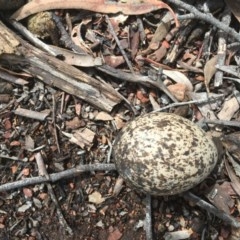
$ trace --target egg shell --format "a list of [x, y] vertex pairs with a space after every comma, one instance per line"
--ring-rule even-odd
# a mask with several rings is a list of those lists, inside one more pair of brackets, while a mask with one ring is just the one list
[[116, 138], [113, 148], [113, 155], [116, 166], [119, 173], [128, 184], [136, 189], [149, 194], [161, 196], [166, 195], [174, 195], [189, 190], [204, 180], [211, 172], [217, 163], [218, 157], [217, 149], [211, 138], [209, 138], [203, 130], [189, 120], [174, 114], [168, 113], [155, 112], [146, 114], [135, 119], [127, 124], [122, 130]]

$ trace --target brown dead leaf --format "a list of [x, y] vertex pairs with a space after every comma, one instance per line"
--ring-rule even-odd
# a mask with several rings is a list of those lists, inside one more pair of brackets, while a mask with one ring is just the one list
[[82, 148], [86, 147], [89, 148], [92, 146], [95, 135], [95, 133], [89, 129], [87, 128], [83, 129], [81, 129], [75, 132], [71, 137], [70, 141], [77, 144], [78, 145]]
[[77, 117], [74, 117], [72, 120], [68, 121], [66, 121], [66, 129], [77, 129], [82, 126], [81, 120]]
[[103, 197], [102, 196], [99, 192], [95, 191], [93, 193], [88, 196], [88, 201], [95, 204], [100, 204], [105, 201], [105, 198]]
[[210, 81], [215, 73], [217, 69], [216, 70], [215, 64], [216, 66], [218, 56], [216, 54], [215, 56], [211, 58], [211, 59], [207, 61], [204, 67], [204, 73], [205, 83], [208, 93], [209, 91], [209, 85]]
[[17, 172], [18, 168], [16, 165], [12, 165], [14, 166], [11, 166], [11, 170], [12, 174], [15, 174]]
[[39, 193], [39, 195], [38, 195], [41, 200], [45, 200], [50, 196], [46, 193]]
[[104, 60], [106, 64], [110, 66], [115, 68], [124, 63], [125, 61], [123, 57], [124, 56], [113, 56], [107, 55], [109, 56], [104, 56]]
[[149, 99], [151, 103], [153, 110], [154, 111], [159, 110], [160, 109], [160, 105], [159, 104], [152, 95], [153, 94], [149, 94]]
[[234, 207], [234, 201], [231, 197], [225, 190], [222, 186], [216, 183], [209, 193], [206, 195], [210, 202], [220, 210], [224, 211], [225, 213], [230, 214], [230, 209]]
[[30, 169], [28, 168], [24, 168], [22, 171], [22, 175], [27, 176], [29, 176], [30, 172]]
[[26, 135], [25, 140], [25, 149], [28, 150], [33, 150], [35, 145], [34, 141], [30, 135]]
[[80, 116], [81, 112], [82, 106], [80, 103], [76, 103], [75, 106], [75, 111], [78, 116]]
[[182, 101], [184, 101], [186, 94], [187, 89], [186, 85], [185, 85], [181, 83], [178, 83], [170, 85], [167, 87], [170, 92], [175, 96], [177, 100]]
[[121, 239], [122, 235], [122, 234], [119, 230], [118, 228], [114, 228], [114, 230], [111, 226], [109, 230], [110, 232], [108, 236], [108, 239], [106, 240], [117, 240]]
[[31, 198], [33, 195], [33, 193], [31, 189], [29, 188], [23, 188], [23, 192], [25, 196]]
[[231, 120], [236, 111], [239, 110], [239, 104], [236, 98], [234, 97], [230, 99], [225, 101], [223, 105], [223, 107], [219, 113], [218, 114], [218, 118], [221, 120]]
[[102, 111], [100, 112], [96, 115], [95, 120], [108, 121], [114, 120], [113, 119], [113, 117], [109, 114], [105, 112]]
[[11, 121], [9, 119], [5, 119], [3, 122], [3, 123], [5, 130], [10, 130], [12, 127]]
[[12, 141], [10, 144], [10, 146], [21, 146], [21, 142], [19, 141]]
[[125, 125], [125, 123], [122, 118], [118, 115], [117, 114], [114, 118], [114, 122], [116, 127], [118, 130], [123, 128]]
[[138, 90], [136, 94], [137, 99], [139, 99], [141, 103], [145, 103], [149, 102], [149, 98], [144, 94], [143, 94], [141, 90]]
[[191, 82], [188, 78], [188, 77], [184, 75], [184, 74], [179, 71], [171, 70], [165, 70], [164, 68], [163, 73], [164, 74], [173, 80], [177, 83], [180, 83], [185, 85], [187, 90], [191, 92], [193, 91], [193, 86]]

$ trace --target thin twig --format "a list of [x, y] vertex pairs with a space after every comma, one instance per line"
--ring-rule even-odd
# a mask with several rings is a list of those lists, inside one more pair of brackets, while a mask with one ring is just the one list
[[[218, 47], [217, 60], [217, 64], [220, 66], [224, 65], [227, 53], [226, 54], [227, 47], [226, 49], [227, 37], [228, 37], [226, 33], [221, 30], [219, 30]], [[214, 81], [214, 87], [218, 87], [222, 85], [223, 79], [223, 71], [217, 70], [215, 74]], [[222, 23], [227, 25], [228, 26], [230, 25], [231, 19], [231, 13], [228, 7], [224, 11], [222, 19]]]
[[240, 123], [239, 121], [235, 121], [231, 120], [232, 121], [222, 120], [216, 120], [218, 119], [213, 120], [207, 119], [205, 119], [202, 121], [208, 124], [222, 125], [225, 126], [237, 127], [240, 128]]
[[186, 10], [195, 15], [195, 18], [200, 19], [213, 25], [227, 33], [233, 37], [239, 42], [240, 42], [240, 34], [239, 34], [233, 29], [224, 24], [210, 15], [208, 14], [203, 13], [196, 9], [195, 7], [180, 0], [169, 0], [167, 1], [173, 4]]
[[[54, 192], [53, 188], [50, 183], [46, 183], [48, 191], [53, 202], [55, 204], [56, 210], [58, 217], [60, 223], [64, 228], [70, 235], [73, 235], [73, 231], [72, 230], [66, 221], [61, 211], [61, 209]], [[48, 179], [49, 179], [49, 174], [48, 174], [42, 157], [40, 153], [36, 153], [35, 156], [36, 161], [39, 169], [39, 173], [43, 175]]]
[[218, 96], [220, 97], [209, 98], [201, 100], [193, 100], [185, 102], [173, 103], [168, 105], [168, 106], [160, 108], [160, 109], [154, 111], [152, 112], [157, 112], [165, 110], [171, 108], [181, 106], [192, 104], [200, 104], [213, 102], [217, 100], [218, 100], [224, 96]]
[[116, 170], [115, 165], [116, 164], [90, 164], [88, 165], [81, 165], [75, 168], [63, 171], [56, 173], [50, 174], [48, 179], [44, 176], [33, 177], [9, 183], [3, 184], [0, 187], [0, 192], [8, 191], [13, 189], [20, 188], [31, 185], [44, 183], [49, 182], [55, 182], [61, 179], [63, 179], [77, 176], [84, 172], [99, 171], [109, 171]]
[[126, 54], [123, 48], [122, 47], [120, 42], [114, 30], [110, 20], [108, 16], [106, 14], [106, 18], [108, 25], [109, 29], [111, 33], [119, 48], [121, 52], [121, 53], [123, 56], [132, 74], [135, 74], [133, 67]]
[[191, 201], [201, 208], [213, 214], [224, 221], [226, 223], [236, 228], [240, 228], [240, 222], [239, 222], [235, 219], [229, 215], [203, 200], [197, 196], [190, 192], [187, 192], [183, 194], [184, 199]]
[[58, 133], [57, 135], [56, 120], [56, 101], [55, 96], [56, 95], [52, 94], [52, 105], [53, 103], [52, 112], [52, 118], [53, 130], [56, 146], [57, 144], [58, 153], [60, 153], [61, 152], [59, 144]]
[[146, 214], [145, 223], [146, 239], [149, 240], [153, 240], [153, 236], [152, 221], [152, 209], [151, 205], [152, 203], [152, 199], [150, 194], [147, 194], [146, 197]]

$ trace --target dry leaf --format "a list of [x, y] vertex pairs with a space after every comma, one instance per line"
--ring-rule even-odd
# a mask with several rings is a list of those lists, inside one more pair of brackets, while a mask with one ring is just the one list
[[23, 188], [23, 192], [26, 197], [30, 197], [29, 198], [33, 196], [33, 193], [31, 189], [27, 188]]
[[234, 200], [231, 197], [225, 190], [222, 186], [217, 183], [216, 183], [209, 193], [206, 195], [210, 202], [220, 210], [224, 211], [225, 213], [230, 214], [230, 209], [233, 208], [234, 204]]
[[124, 56], [113, 56], [107, 55], [109, 56], [104, 56], [104, 60], [106, 64], [114, 68], [115, 68], [124, 63], [125, 61], [123, 57]]
[[118, 228], [113, 229], [115, 230], [110, 229], [111, 232], [110, 233], [107, 240], [117, 240], [121, 239], [122, 235], [122, 234], [119, 230]]
[[100, 112], [96, 115], [95, 120], [108, 121], [114, 120], [113, 119], [113, 117], [109, 114], [105, 112], [102, 111]]
[[141, 103], [145, 103], [149, 102], [149, 100], [148, 96], [145, 95], [147, 94], [142, 94], [144, 93], [140, 90], [137, 90], [136, 95], [137, 99], [139, 99]]
[[10, 146], [21, 146], [21, 142], [19, 141], [12, 141], [11, 143], [10, 141]]
[[81, 124], [81, 120], [77, 117], [75, 117], [71, 120], [70, 121], [66, 121], [66, 129], [76, 129], [82, 126]]
[[126, 124], [119, 115], [116, 115], [114, 118], [114, 122], [116, 127], [118, 130], [123, 128], [125, 125]]
[[151, 103], [153, 110], [154, 111], [159, 110], [160, 109], [160, 105], [159, 104], [152, 95], [153, 94], [149, 94], [149, 99]]
[[16, 165], [12, 165], [14, 166], [11, 166], [11, 170], [12, 174], [15, 174], [17, 172], [18, 168]]
[[216, 54], [215, 56], [211, 58], [211, 59], [207, 61], [204, 67], [204, 73], [205, 83], [208, 93], [209, 91], [208, 87], [210, 82], [210, 81], [215, 73], [217, 69], [216, 70], [215, 64], [216, 66], [218, 56]]
[[72, 139], [71, 137], [70, 141], [75, 143], [79, 145], [80, 147], [84, 148], [85, 146], [87, 147], [91, 147], [95, 136], [95, 133], [90, 130], [91, 129], [86, 128], [83, 130], [79, 130], [73, 134]]
[[32, 203], [28, 201], [29, 202], [25, 202], [27, 203], [23, 205], [16, 210], [19, 212], [24, 212], [31, 208], [32, 207]]
[[164, 235], [164, 239], [167, 240], [176, 240], [189, 239], [191, 235], [194, 232], [190, 229], [185, 229], [187, 230], [182, 230], [173, 232], [169, 232]]
[[221, 120], [231, 120], [236, 111], [239, 110], [239, 104], [236, 98], [234, 97], [230, 99], [225, 101], [223, 105], [223, 106], [222, 110], [218, 113], [218, 118]]
[[30, 135], [26, 135], [25, 140], [25, 148], [26, 150], [30, 150], [30, 151], [34, 149], [34, 145], [35, 145], [34, 141]]
[[78, 145], [82, 148], [86, 147], [89, 148], [92, 146], [95, 135], [96, 134], [89, 129], [85, 128], [86, 129], [81, 129], [77, 131], [73, 134], [72, 134], [62, 131], [63, 134], [69, 138], [70, 138], [70, 142], [74, 143]]
[[80, 103], [76, 103], [78, 104], [75, 104], [75, 111], [78, 116], [80, 116], [81, 112], [82, 106]]
[[174, 84], [170, 85], [167, 87], [170, 92], [175, 96], [178, 101], [183, 101], [185, 99], [187, 88], [185, 84], [179, 83]]
[[102, 196], [99, 192], [96, 191], [94, 192], [88, 196], [89, 203], [90, 202], [96, 204], [100, 204], [105, 201], [105, 198], [103, 197]]
[[188, 91], [192, 92], [193, 90], [193, 86], [190, 80], [182, 73], [178, 71], [172, 70], [163, 70], [163, 74], [164, 74], [173, 80], [177, 83], [180, 83], [185, 85]]
[[64, 62], [70, 65], [80, 66], [82, 67], [86, 67], [99, 66], [103, 64], [103, 62], [101, 58], [99, 57], [94, 57], [88, 54], [85, 54], [75, 53], [72, 51], [58, 47], [54, 46], [51, 46], [55, 53], [61, 56]]
[[29, 176], [30, 172], [30, 169], [28, 168], [24, 168], [22, 171], [22, 175], [27, 176]]

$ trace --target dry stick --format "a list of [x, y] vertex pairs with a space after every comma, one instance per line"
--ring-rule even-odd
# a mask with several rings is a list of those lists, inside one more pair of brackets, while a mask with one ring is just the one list
[[121, 53], [123, 56], [132, 74], [135, 74], [133, 67], [126, 54], [123, 48], [122, 47], [120, 42], [114, 30], [110, 20], [108, 16], [106, 14], [106, 18], [110, 32], [111, 33], [119, 48], [121, 52]]
[[235, 121], [231, 120], [232, 121], [224, 120], [217, 120], [219, 119], [213, 120], [209, 119], [205, 119], [202, 121], [208, 124], [222, 125], [225, 126], [236, 127], [240, 128], [240, 123], [239, 121]]
[[[93, 164], [91, 165], [81, 165], [75, 168], [57, 173], [55, 173], [48, 175], [48, 177], [44, 176], [34, 177], [25, 179], [10, 183], [7, 183], [0, 186], [0, 192], [9, 191], [18, 188], [20, 188], [31, 185], [44, 183], [49, 182], [54, 182], [65, 178], [74, 177], [79, 175], [84, 172], [95, 171], [111, 171], [116, 170], [115, 164]], [[223, 212], [219, 210], [210, 204], [191, 193], [189, 192], [188, 192], [181, 195], [184, 197], [184, 198], [193, 202], [200, 207], [205, 210], [215, 215], [227, 223], [234, 227], [240, 228], [240, 223], [235, 220], [235, 219]]]
[[152, 221], [152, 214], [151, 216], [152, 209], [151, 205], [152, 203], [152, 199], [150, 194], [147, 194], [146, 197], [146, 214], [145, 223], [146, 239], [149, 240], [153, 240], [153, 236]]
[[[218, 35], [219, 33], [218, 43], [217, 62], [218, 65], [221, 66], [225, 64], [226, 54], [226, 50], [227, 50], [226, 46], [227, 38], [227, 33], [226, 33], [221, 30], [219, 30]], [[217, 70], [215, 74], [214, 81], [214, 87], [218, 87], [222, 85], [223, 79], [223, 71]], [[222, 19], [222, 23], [227, 25], [228, 27], [231, 21], [231, 13], [228, 7], [224, 12], [223, 15]]]
[[77, 52], [82, 54], [86, 54], [83, 49], [82, 49], [74, 43], [72, 39], [70, 38], [68, 33], [63, 25], [60, 17], [53, 13], [52, 14], [52, 18], [61, 34], [60, 40], [65, 46], [65, 47], [73, 50]]
[[214, 102], [224, 97], [222, 94], [221, 96], [212, 98], [208, 98], [200, 100], [193, 100], [185, 102], [174, 103], [167, 105], [169, 106], [163, 107], [162, 108], [152, 111], [153, 112], [158, 112], [171, 108], [181, 106], [192, 104], [200, 104]]
[[213, 17], [211, 16], [213, 15], [206, 14], [201, 12], [191, 5], [187, 4], [180, 0], [169, 0], [167, 1], [173, 4], [186, 10], [195, 15], [195, 18], [200, 19], [213, 25], [227, 33], [233, 37], [239, 42], [240, 42], [240, 34], [239, 34], [233, 29], [229, 27]]
[[31, 185], [44, 183], [49, 182], [55, 182], [62, 179], [73, 177], [77, 176], [84, 172], [95, 171], [109, 171], [116, 170], [115, 165], [116, 164], [90, 164], [88, 165], [81, 165], [75, 168], [63, 171], [57, 173], [49, 174], [49, 179], [44, 176], [33, 177], [29, 178], [25, 178], [25, 179], [9, 183], [3, 184], [0, 187], [0, 192], [2, 192], [20, 188]]
[[221, 219], [226, 223], [236, 228], [240, 228], [240, 222], [239, 222], [235, 219], [224, 212], [218, 209], [212, 205], [201, 199], [195, 195], [190, 192], [187, 192], [182, 195], [184, 198], [185, 199], [193, 202], [198, 206], [203, 209], [213, 214]]
[[[61, 211], [61, 209], [56, 197], [53, 189], [50, 183], [47, 183], [47, 188], [53, 202], [55, 204], [56, 210], [59, 220], [60, 223], [64, 228], [70, 235], [73, 235], [73, 231], [72, 230], [66, 221]], [[40, 153], [36, 153], [35, 156], [36, 162], [38, 166], [39, 170], [39, 174], [44, 176], [48, 179], [49, 179], [49, 175], [48, 174], [42, 157]]]
[[60, 153], [61, 152], [59, 144], [58, 133], [57, 135], [56, 120], [56, 103], [55, 96], [56, 95], [52, 94], [52, 105], [53, 103], [52, 112], [52, 118], [53, 130], [56, 146], [57, 144], [58, 153]]

